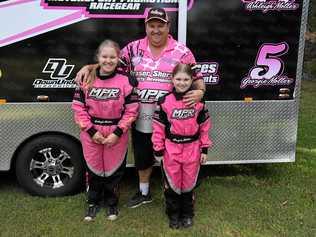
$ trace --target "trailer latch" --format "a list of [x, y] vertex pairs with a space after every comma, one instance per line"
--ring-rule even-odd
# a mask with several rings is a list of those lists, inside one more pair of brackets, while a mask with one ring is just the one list
[[244, 97], [244, 102], [248, 102], [249, 103], [253, 101], [253, 98], [251, 97]]

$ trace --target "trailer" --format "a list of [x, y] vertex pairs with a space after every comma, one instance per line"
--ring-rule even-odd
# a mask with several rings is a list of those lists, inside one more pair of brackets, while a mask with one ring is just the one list
[[[0, 125], [0, 170], [6, 171], [14, 168], [18, 180], [22, 187], [32, 194], [44, 196], [55, 196], [73, 193], [80, 188], [84, 178], [84, 165], [79, 137], [79, 130], [73, 122], [73, 116], [70, 106], [75, 85], [74, 79], [77, 71], [84, 65], [93, 63], [94, 52], [98, 44], [105, 38], [115, 39], [123, 48], [128, 42], [144, 37], [144, 18], [149, 8], [155, 6], [164, 7], [169, 13], [171, 20], [171, 34], [190, 48], [194, 54], [206, 85], [205, 100], [211, 116], [213, 127], [210, 135], [214, 143], [206, 164], [228, 164], [294, 162], [297, 133], [298, 109], [303, 58], [304, 41], [309, 1], [303, 0], [114, 0], [1, 0], [0, 5]], [[127, 166], [133, 166], [133, 159], [129, 154]]]

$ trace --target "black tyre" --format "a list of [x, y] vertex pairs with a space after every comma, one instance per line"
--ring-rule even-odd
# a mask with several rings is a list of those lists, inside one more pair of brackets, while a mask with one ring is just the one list
[[61, 196], [75, 193], [77, 191], [83, 186], [84, 172], [84, 160], [83, 162], [81, 147], [74, 141], [62, 135], [42, 135], [25, 144], [18, 154], [16, 165], [16, 173], [18, 181], [23, 188], [33, 195], [46, 196]]

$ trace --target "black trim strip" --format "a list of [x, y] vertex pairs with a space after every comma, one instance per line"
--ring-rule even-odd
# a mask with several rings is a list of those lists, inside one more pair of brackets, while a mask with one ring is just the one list
[[199, 135], [200, 135], [198, 131], [196, 134], [195, 134], [191, 136], [184, 136], [175, 134], [171, 134], [169, 131], [166, 135], [166, 138], [170, 140], [175, 143], [189, 143], [195, 141], [199, 139]]

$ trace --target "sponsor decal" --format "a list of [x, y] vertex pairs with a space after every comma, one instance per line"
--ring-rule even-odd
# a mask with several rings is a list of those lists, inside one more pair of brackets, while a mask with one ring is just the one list
[[170, 92], [165, 90], [149, 89], [141, 89], [143, 90], [138, 90], [137, 92], [142, 103], [153, 103], [157, 102], [159, 98]]
[[120, 89], [118, 88], [100, 88], [94, 87], [89, 90], [88, 97], [89, 99], [100, 100], [117, 100], [119, 97], [120, 93]]
[[44, 73], [48, 73], [50, 74], [50, 78], [55, 79], [64, 79], [68, 78], [72, 71], [74, 67], [74, 65], [69, 65], [65, 64], [67, 63], [66, 59], [58, 58], [50, 58], [47, 62], [42, 72]]
[[182, 120], [190, 118], [193, 118], [195, 115], [195, 109], [174, 109], [172, 112], [171, 118], [175, 119]]
[[133, 77], [134, 75], [138, 82], [139, 81], [146, 81], [147, 79], [151, 74], [151, 72], [149, 71], [131, 71], [130, 73]]
[[[149, 8], [154, 7], [157, 3], [161, 7], [165, 8], [169, 11], [176, 11], [177, 9], [179, 0], [43, 0], [41, 5], [48, 9], [52, 8], [53, 9], [59, 8], [62, 9], [68, 9], [79, 8], [83, 11], [86, 16], [93, 17], [104, 17], [106, 18], [110, 17], [114, 17], [127, 18], [144, 18]], [[192, 7], [194, 0], [188, 0], [188, 10]]]
[[152, 70], [154, 71], [134, 71], [130, 73], [134, 76], [135, 76], [138, 81], [154, 82], [165, 83], [171, 83], [171, 78], [172, 74], [170, 73], [157, 70]]
[[163, 83], [171, 83], [171, 81], [172, 73], [164, 72], [158, 70], [154, 70], [153, 72], [152, 70], [152, 74], [151, 77], [147, 77], [146, 81], [149, 81]]
[[[154, 6], [159, 6], [165, 8], [166, 11], [178, 11], [178, 4], [180, 0], [43, 0], [39, 1], [31, 0], [11, 0], [0, 2], [0, 15], [3, 16], [2, 20], [8, 19], [14, 27], [12, 27], [7, 31], [2, 31], [0, 35], [0, 47], [8, 45], [53, 30], [78, 22], [86, 20], [90, 18], [101, 18], [124, 19], [128, 19], [132, 18], [137, 19], [145, 18], [149, 9]], [[194, 3], [194, 0], [187, 0], [188, 9], [191, 9]], [[25, 9], [30, 9], [29, 11], [32, 17], [25, 13]], [[20, 16], [12, 19], [8, 16], [13, 16], [18, 15]], [[23, 25], [19, 23], [23, 21]]]
[[251, 11], [261, 11], [265, 13], [269, 11], [278, 11], [291, 10], [295, 10], [299, 8], [299, 4], [295, 2], [297, 1], [295, 0], [242, 0], [242, 2], [245, 6], [245, 9]]
[[286, 42], [282, 42], [277, 44], [270, 43], [266, 43], [261, 46], [258, 52], [256, 60], [254, 66], [250, 70], [247, 76], [241, 80], [240, 88], [243, 89], [249, 86], [255, 88], [263, 86], [271, 86], [286, 85], [290, 85], [294, 80], [293, 78], [289, 78], [288, 76], [283, 74], [284, 70], [284, 63], [280, 57], [288, 52], [289, 47]]
[[48, 74], [49, 74], [50, 78], [51, 79], [40, 79], [38, 78], [34, 80], [33, 85], [34, 88], [75, 88], [76, 86], [74, 79], [67, 79], [70, 75], [73, 70], [74, 66], [75, 65], [71, 65], [67, 64], [67, 60], [63, 58], [49, 58], [47, 62], [42, 71], [43, 73]]
[[220, 79], [218, 72], [219, 64], [215, 62], [198, 62], [197, 65], [194, 66], [194, 70], [195, 68], [196, 72], [201, 73], [204, 80], [205, 84], [218, 84]]

